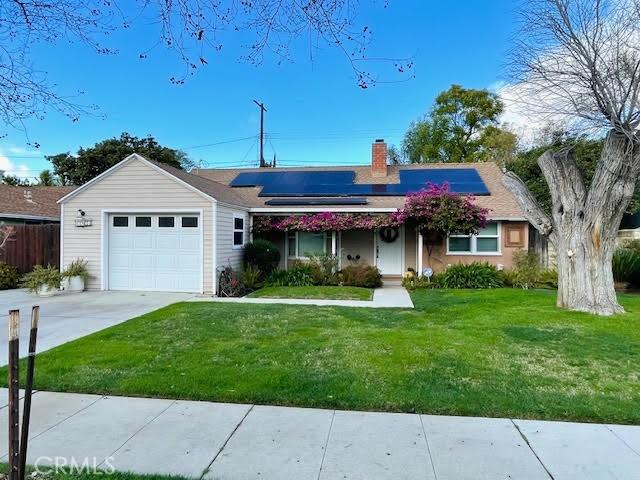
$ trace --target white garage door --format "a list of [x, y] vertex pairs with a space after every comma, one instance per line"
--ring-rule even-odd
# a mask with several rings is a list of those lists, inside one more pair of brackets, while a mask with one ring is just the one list
[[114, 214], [109, 216], [108, 261], [108, 285], [110, 290], [135, 290], [193, 292], [201, 292], [202, 264], [202, 230], [201, 219], [198, 214]]

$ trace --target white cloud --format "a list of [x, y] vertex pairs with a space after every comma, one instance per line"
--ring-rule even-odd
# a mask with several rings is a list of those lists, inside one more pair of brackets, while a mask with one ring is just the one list
[[497, 94], [504, 105], [504, 111], [500, 120], [504, 127], [517, 135], [522, 146], [531, 146], [544, 141], [551, 130], [565, 129], [569, 127], [571, 119], [558, 114], [554, 115], [540, 113], [540, 111], [533, 107], [537, 102], [534, 94], [526, 84], [510, 84], [500, 80], [490, 86], [489, 90]]
[[0, 170], [4, 171], [4, 175], [9, 175], [16, 176], [22, 178], [32, 178], [33, 176], [29, 170], [28, 166], [24, 164], [16, 164], [10, 160], [10, 158], [4, 155], [0, 154]]

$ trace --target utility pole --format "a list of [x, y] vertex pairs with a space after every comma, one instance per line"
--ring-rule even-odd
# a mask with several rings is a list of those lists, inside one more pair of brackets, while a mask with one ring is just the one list
[[267, 167], [265, 162], [263, 152], [264, 154], [264, 113], [266, 109], [263, 103], [256, 100], [253, 100], [260, 109], [260, 141], [259, 166], [262, 168]]

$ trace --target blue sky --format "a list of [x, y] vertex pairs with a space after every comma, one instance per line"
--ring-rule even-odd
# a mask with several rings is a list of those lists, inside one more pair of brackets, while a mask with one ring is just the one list
[[[153, 135], [164, 145], [185, 150], [191, 158], [208, 166], [251, 166], [257, 161], [256, 138], [214, 146], [195, 148], [191, 147], [257, 135], [259, 114], [253, 99], [262, 100], [267, 107], [266, 130], [269, 135], [265, 157], [270, 159], [275, 151], [281, 165], [361, 164], [369, 162], [371, 141], [382, 137], [392, 144], [399, 144], [409, 123], [426, 112], [437, 94], [454, 83], [475, 88], [487, 88], [505, 79], [504, 64], [514, 26], [514, 3], [507, 0], [446, 2], [392, 0], [386, 9], [381, 0], [363, 7], [360, 20], [373, 30], [374, 43], [369, 48], [369, 55], [384, 57], [413, 57], [415, 78], [405, 82], [380, 84], [365, 90], [358, 88], [348, 62], [337, 50], [325, 46], [310, 62], [307, 48], [300, 46], [296, 62], [277, 65], [274, 58], [267, 57], [263, 65], [257, 67], [237, 61], [242, 52], [238, 42], [226, 43], [222, 53], [207, 54], [208, 64], [181, 86], [171, 85], [168, 77], [181, 72], [181, 66], [171, 54], [158, 50], [145, 60], [138, 59], [139, 52], [149, 45], [152, 32], [147, 26], [112, 35], [107, 44], [120, 50], [116, 56], [98, 56], [81, 45], [42, 45], [34, 49], [34, 60], [65, 93], [83, 91], [81, 102], [99, 105], [101, 116], [85, 116], [75, 124], [55, 113], [26, 125], [29, 139], [42, 145], [38, 152], [29, 147], [24, 132], [10, 130], [0, 141], [0, 168], [20, 169], [23, 175], [34, 176], [49, 165], [42, 155], [76, 150], [125, 131], [138, 136]], [[401, 79], [389, 67], [382, 67], [386, 79]]]

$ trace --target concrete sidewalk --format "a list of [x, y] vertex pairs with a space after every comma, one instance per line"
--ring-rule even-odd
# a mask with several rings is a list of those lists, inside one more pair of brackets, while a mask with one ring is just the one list
[[256, 298], [244, 297], [221, 297], [201, 296], [193, 298], [189, 301], [200, 302], [238, 303], [257, 304], [277, 304], [300, 305], [331, 306], [353, 307], [376, 308], [414, 308], [411, 298], [405, 288], [400, 286], [385, 286], [374, 290], [373, 299], [369, 301], [343, 300], [303, 299]]
[[[123, 471], [170, 474], [209, 479], [317, 480], [484, 479], [576, 479], [640, 479], [640, 427], [501, 419], [342, 411], [184, 401], [38, 392], [34, 397], [28, 462], [43, 464], [57, 456], [80, 462], [87, 458]], [[7, 431], [6, 389], [1, 392], [0, 431]], [[6, 461], [6, 435], [0, 435], [0, 461]]]

